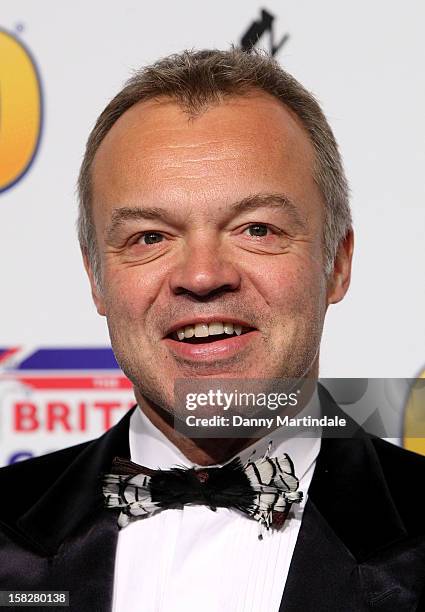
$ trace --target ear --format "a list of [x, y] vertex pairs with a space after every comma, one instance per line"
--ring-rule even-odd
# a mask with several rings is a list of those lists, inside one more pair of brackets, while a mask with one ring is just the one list
[[89, 278], [91, 288], [92, 298], [96, 307], [98, 314], [102, 316], [106, 316], [105, 305], [102, 293], [97, 284], [95, 280], [92, 268], [87, 252], [83, 250], [82, 255], [85, 269]]
[[329, 278], [328, 283], [327, 301], [328, 305], [336, 303], [343, 299], [350, 285], [352, 259], [354, 244], [354, 234], [352, 229], [350, 229], [345, 238], [340, 242], [335, 259], [333, 270]]

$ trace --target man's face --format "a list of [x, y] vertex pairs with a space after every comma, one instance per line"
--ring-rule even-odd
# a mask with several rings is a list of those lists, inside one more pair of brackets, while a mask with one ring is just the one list
[[177, 104], [167, 99], [136, 104], [117, 121], [100, 146], [93, 164], [93, 212], [102, 269], [102, 291], [91, 285], [99, 313], [106, 316], [116, 358], [141, 395], [171, 411], [175, 379], [191, 377], [298, 378], [307, 373], [316, 373], [319, 343], [327, 304], [338, 299], [325, 276], [322, 243], [324, 214], [322, 196], [313, 178], [313, 148], [299, 120], [273, 97], [259, 92], [248, 96], [231, 98], [190, 120]]

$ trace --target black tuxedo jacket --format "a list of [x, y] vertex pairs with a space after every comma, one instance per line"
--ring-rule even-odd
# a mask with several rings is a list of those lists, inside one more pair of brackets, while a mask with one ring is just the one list
[[[425, 458], [368, 436], [351, 421], [353, 439], [323, 439], [280, 607], [280, 612], [404, 612], [425, 609], [425, 514], [422, 494], [425, 474]], [[100, 475], [108, 471], [114, 456], [129, 457], [128, 433], [130, 412], [117, 425], [97, 440], [0, 469], [0, 590], [66, 590], [70, 592], [70, 611], [75, 612], [106, 612], [111, 610], [113, 589], [115, 555], [118, 532], [116, 512], [104, 508]], [[319, 390], [323, 412], [345, 417], [324, 389]]]

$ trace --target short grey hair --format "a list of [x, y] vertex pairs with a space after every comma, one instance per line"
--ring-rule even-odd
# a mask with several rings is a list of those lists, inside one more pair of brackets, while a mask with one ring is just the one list
[[91, 188], [91, 168], [96, 153], [101, 143], [116, 121], [131, 107], [139, 102], [167, 97], [176, 102], [193, 118], [205, 111], [209, 106], [220, 103], [226, 98], [245, 94], [258, 90], [271, 94], [297, 115], [309, 136], [315, 152], [314, 178], [321, 192], [325, 204], [323, 239], [325, 270], [327, 276], [331, 273], [339, 244], [345, 238], [351, 227], [351, 216], [349, 204], [349, 190], [341, 158], [335, 138], [326, 118], [314, 96], [289, 74], [270, 56], [264, 52], [255, 50], [248, 52], [235, 48], [227, 50], [186, 50], [179, 54], [173, 54], [141, 69], [129, 79], [122, 90], [114, 97], [101, 114], [89, 136], [78, 180], [79, 211], [78, 222], [78, 235], [81, 248], [89, 262], [97, 285], [101, 287], [101, 274], [98, 248], [92, 213]]

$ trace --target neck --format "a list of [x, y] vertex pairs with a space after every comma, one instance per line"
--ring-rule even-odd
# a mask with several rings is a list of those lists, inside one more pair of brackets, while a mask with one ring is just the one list
[[[158, 406], [145, 397], [139, 390], [135, 388], [135, 395], [139, 407], [155, 427], [163, 433], [171, 443], [175, 445], [192, 463], [203, 466], [214, 465], [220, 463], [224, 463], [232, 457], [271, 431], [259, 431], [258, 436], [246, 438], [189, 438], [174, 428], [174, 414]], [[296, 407], [289, 410], [285, 407], [285, 413], [290, 417], [294, 416], [304, 408], [310, 400], [314, 391], [317, 382], [315, 378], [308, 378], [303, 381], [300, 399]]]
[[135, 394], [139, 407], [156, 428], [162, 432], [192, 463], [205, 466], [222, 463], [254, 442], [253, 438], [238, 439], [228, 438], [190, 438], [179, 432], [174, 427], [174, 416], [148, 400], [136, 390]]

